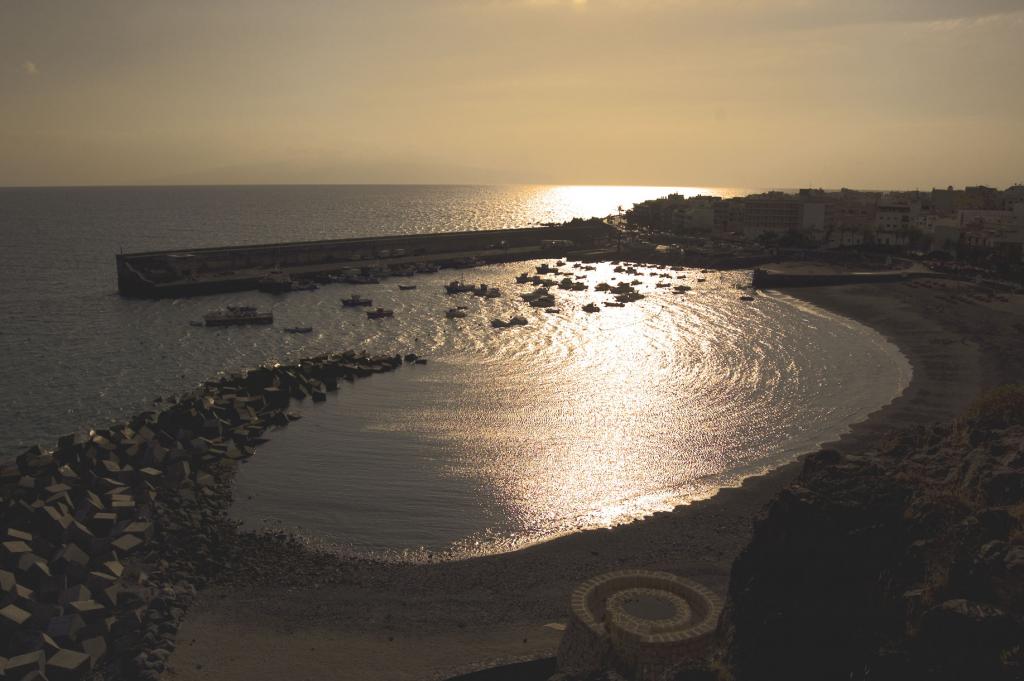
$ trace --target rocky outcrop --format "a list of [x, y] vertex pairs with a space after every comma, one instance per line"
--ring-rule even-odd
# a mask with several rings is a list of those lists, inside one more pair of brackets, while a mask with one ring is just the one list
[[753, 539], [734, 564], [726, 606], [719, 629], [725, 669], [738, 681], [757, 679], [816, 679], [1024, 679], [1024, 388], [1007, 387], [990, 394], [955, 424], [895, 434], [875, 451], [856, 455], [824, 450], [807, 458], [801, 477], [770, 504], [765, 517], [756, 524]]
[[[286, 412], [292, 398], [320, 401], [342, 381], [393, 370], [404, 363], [401, 355], [374, 357], [349, 352], [315, 357], [290, 366], [263, 367], [205, 384], [191, 394], [167, 400], [121, 424], [61, 438], [54, 451], [34, 447], [17, 457], [16, 467], [0, 469], [0, 676], [6, 679], [82, 679], [91, 673], [104, 678], [157, 679], [174, 649], [177, 627], [198, 586], [232, 575], [238, 554], [235, 527], [227, 517], [231, 474], [238, 462], [251, 456], [268, 428], [285, 425], [298, 416]], [[408, 354], [405, 362], [421, 362], [420, 358]], [[274, 544], [273, 536], [259, 540]]]

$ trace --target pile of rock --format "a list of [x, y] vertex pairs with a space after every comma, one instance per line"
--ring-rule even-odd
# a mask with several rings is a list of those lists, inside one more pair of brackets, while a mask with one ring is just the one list
[[[393, 370], [403, 364], [403, 356], [371, 357], [351, 351], [304, 360], [295, 365], [260, 368], [207, 383], [191, 394], [165, 401], [122, 424], [63, 437], [52, 452], [35, 446], [16, 458], [16, 467], [0, 470], [0, 675], [7, 679], [81, 679], [105, 660], [105, 668], [132, 678], [157, 678], [174, 646], [174, 634], [196, 588], [231, 566], [224, 561], [222, 534], [232, 526], [225, 522], [230, 474], [239, 461], [251, 456], [268, 427], [285, 425], [296, 417], [286, 412], [291, 399], [323, 400], [342, 381]], [[405, 362], [425, 362], [411, 353]]]

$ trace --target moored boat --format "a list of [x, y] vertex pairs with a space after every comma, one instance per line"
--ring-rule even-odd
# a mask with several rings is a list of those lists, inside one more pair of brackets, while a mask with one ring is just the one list
[[261, 278], [257, 284], [257, 289], [262, 292], [277, 293], [290, 292], [293, 288], [293, 283], [290, 276], [281, 270], [276, 269], [269, 272]]
[[372, 300], [368, 298], [363, 298], [357, 294], [353, 294], [348, 298], [343, 298], [341, 302], [343, 306], [348, 307], [368, 306], [372, 305]]
[[366, 312], [368, 319], [374, 319], [389, 318], [394, 316], [394, 311], [392, 310], [378, 307], [376, 310], [368, 311]]
[[367, 284], [375, 284], [379, 283], [379, 277], [368, 275], [357, 274], [348, 276], [344, 280], [344, 282], [350, 284], [362, 285]]
[[254, 325], [268, 325], [273, 323], [273, 313], [269, 311], [263, 313], [253, 306], [227, 306], [224, 310], [211, 311], [203, 316], [204, 326]]
[[295, 326], [293, 327], [286, 327], [284, 330], [289, 333], [302, 334], [309, 333], [313, 331], [313, 326]]
[[460, 281], [453, 281], [445, 285], [445, 291], [449, 294], [454, 294], [474, 291], [476, 285], [470, 284], [466, 284]]

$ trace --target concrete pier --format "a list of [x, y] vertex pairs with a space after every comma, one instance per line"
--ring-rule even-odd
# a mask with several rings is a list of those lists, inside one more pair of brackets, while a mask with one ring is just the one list
[[454, 266], [475, 260], [497, 262], [531, 258], [598, 247], [607, 243], [612, 231], [611, 225], [596, 220], [579, 223], [546, 227], [370, 237], [332, 240], [116, 254], [118, 289], [122, 296], [154, 298], [187, 296], [254, 289], [267, 271], [278, 268], [296, 279], [348, 271], [397, 268], [428, 261], [443, 266]]

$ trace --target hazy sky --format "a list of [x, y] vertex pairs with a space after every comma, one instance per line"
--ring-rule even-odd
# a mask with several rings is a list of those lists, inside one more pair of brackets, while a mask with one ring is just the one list
[[419, 182], [526, 182], [784, 187], [802, 186], [919, 187], [1024, 181], [1024, 0], [579, 0], [173, 1], [0, 0], [0, 185], [77, 184]]

